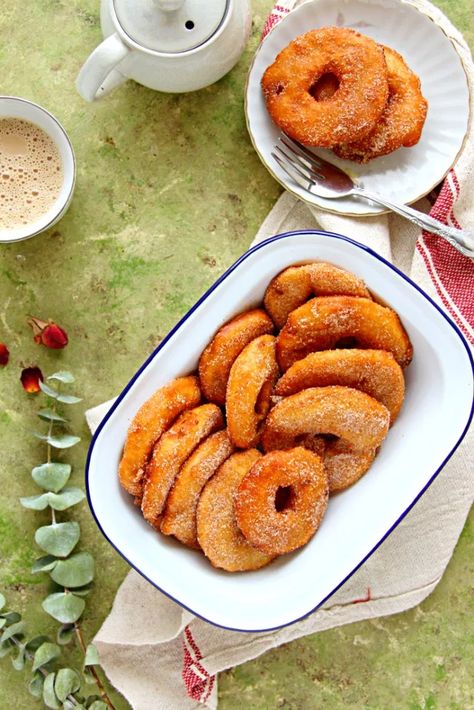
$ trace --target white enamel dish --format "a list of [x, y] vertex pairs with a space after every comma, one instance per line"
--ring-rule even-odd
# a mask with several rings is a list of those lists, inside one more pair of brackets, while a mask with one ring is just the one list
[[290, 179], [270, 154], [281, 133], [267, 112], [260, 85], [264, 71], [274, 60], [277, 54], [297, 36], [310, 30], [325, 26], [338, 26], [352, 28], [398, 51], [421, 80], [422, 91], [429, 103], [427, 118], [419, 144], [410, 148], [402, 148], [389, 155], [376, 159], [365, 165], [339, 159], [332, 151], [315, 149], [317, 153], [346, 170], [355, 178], [359, 179], [368, 191], [381, 194], [395, 202], [409, 204], [430, 192], [444, 177], [456, 161], [464, 142], [469, 127], [469, 91], [465, 72], [460, 57], [451, 41], [430, 17], [408, 3], [397, 0], [314, 0], [298, 7], [281, 20], [265, 39], [257, 51], [249, 73], [245, 104], [248, 130], [255, 149], [262, 161], [276, 179], [286, 188], [307, 202], [330, 211], [358, 216], [382, 213], [384, 208], [354, 197], [335, 200], [324, 199], [308, 193]]
[[[104, 536], [139, 573], [172, 599], [213, 624], [242, 631], [264, 631], [290, 624], [312, 612], [340, 587], [392, 531], [434, 479], [461, 442], [473, 414], [473, 363], [467, 344], [456, 326], [415, 284], [375, 252], [343, 236], [315, 231], [280, 234], [250, 249], [209, 289], [167, 336], [121, 393], [97, 430], [90, 447], [86, 471], [86, 483], [90, 508]], [[346, 268], [363, 278], [375, 296], [398, 311], [414, 346], [414, 360], [406, 371], [407, 391], [401, 414], [385, 440], [371, 469], [355, 486], [330, 499], [327, 513], [316, 536], [301, 550], [280, 558], [265, 568], [254, 572], [231, 574], [214, 569], [202, 555], [156, 532], [146, 523], [130, 497], [119, 486], [117, 470], [127, 429], [136, 411], [152, 393], [172, 378], [195, 371], [200, 353], [220, 325], [239, 312], [260, 303], [269, 280], [289, 264], [321, 259]]]

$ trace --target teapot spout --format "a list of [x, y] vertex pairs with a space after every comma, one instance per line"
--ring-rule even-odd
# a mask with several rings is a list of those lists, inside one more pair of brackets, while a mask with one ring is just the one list
[[185, 0], [154, 0], [156, 6], [161, 10], [167, 12], [173, 12], [180, 9], [184, 4]]

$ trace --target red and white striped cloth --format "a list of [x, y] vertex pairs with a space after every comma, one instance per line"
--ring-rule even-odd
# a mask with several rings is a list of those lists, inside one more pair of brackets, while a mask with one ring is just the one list
[[[256, 657], [267, 650], [305, 635], [356, 621], [400, 612], [421, 602], [434, 588], [440, 579], [451, 556], [474, 497], [474, 438], [472, 428], [462, 445], [426, 493], [398, 527], [362, 567], [314, 614], [292, 626], [269, 633], [239, 633], [216, 628], [195, 617], [164, 596], [132, 570], [118, 591], [112, 610], [95, 639], [103, 667], [111, 681], [136, 710], [190, 710], [202, 707], [217, 708], [217, 673]], [[318, 227], [348, 235], [370, 246], [407, 273], [444, 308], [460, 327], [470, 342], [474, 344], [474, 262], [463, 256], [442, 239], [420, 230], [395, 215], [366, 219], [352, 219], [309, 208], [288, 193], [283, 193], [263, 224], [254, 242], [279, 232]], [[474, 229], [474, 193], [472, 189], [474, 174], [474, 140], [471, 134], [455, 167], [447, 177], [431, 210], [431, 214], [447, 224]], [[462, 37], [441, 12], [425, 0], [406, 0], [429, 14], [453, 41], [466, 67], [472, 99], [474, 72], [470, 53]], [[264, 25], [266, 34], [299, 0], [283, 0], [274, 9]], [[110, 401], [86, 414], [93, 431], [109, 407]], [[425, 198], [417, 206], [427, 211], [431, 205]]]

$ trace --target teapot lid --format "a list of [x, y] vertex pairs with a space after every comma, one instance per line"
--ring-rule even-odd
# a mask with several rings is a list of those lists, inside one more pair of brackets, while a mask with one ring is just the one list
[[125, 33], [135, 43], [146, 49], [162, 53], [180, 53], [196, 48], [211, 38], [223, 23], [228, 11], [230, 0], [164, 0], [112, 0], [118, 22]]

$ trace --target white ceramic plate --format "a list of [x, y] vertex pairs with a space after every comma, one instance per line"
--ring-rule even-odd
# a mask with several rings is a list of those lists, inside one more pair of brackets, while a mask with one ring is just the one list
[[[136, 570], [172, 599], [213, 624], [244, 631], [267, 630], [292, 623], [320, 606], [370, 555], [400, 521], [438, 473], [460, 443], [472, 416], [473, 394], [473, 364], [467, 345], [457, 328], [415, 284], [371, 250], [342, 236], [321, 232], [311, 231], [282, 234], [262, 243], [245, 253], [206, 293], [167, 336], [121, 393], [95, 434], [89, 452], [86, 473], [86, 483], [90, 508], [105, 537]], [[269, 280], [289, 264], [320, 259], [345, 267], [363, 278], [374, 294], [397, 310], [414, 345], [414, 359], [407, 371], [407, 393], [402, 412], [389, 433], [370, 471], [353, 487], [331, 499], [323, 523], [311, 542], [295, 553], [282, 557], [259, 571], [231, 574], [214, 569], [204, 556], [153, 530], [118, 483], [117, 470], [128, 426], [139, 407], [159, 387], [174, 377], [195, 371], [199, 355], [219, 326], [237, 313], [260, 303]]]
[[286, 188], [306, 201], [331, 211], [358, 216], [381, 213], [385, 209], [356, 198], [329, 200], [310, 195], [290, 179], [270, 154], [281, 133], [267, 112], [260, 85], [263, 72], [274, 60], [277, 54], [297, 36], [312, 29], [324, 26], [339, 26], [350, 27], [398, 51], [421, 80], [422, 90], [430, 105], [421, 139], [415, 147], [402, 148], [390, 155], [376, 159], [364, 166], [337, 158], [330, 150], [315, 149], [316, 153], [345, 169], [354, 177], [360, 179], [365, 187], [394, 201], [405, 204], [412, 203], [432, 190], [444, 177], [455, 162], [464, 142], [469, 122], [469, 91], [463, 65], [452, 43], [438, 26], [427, 16], [414, 7], [399, 0], [313, 0], [290, 12], [263, 41], [255, 56], [248, 78], [245, 108], [249, 133], [255, 149], [262, 161], [276, 179]]

